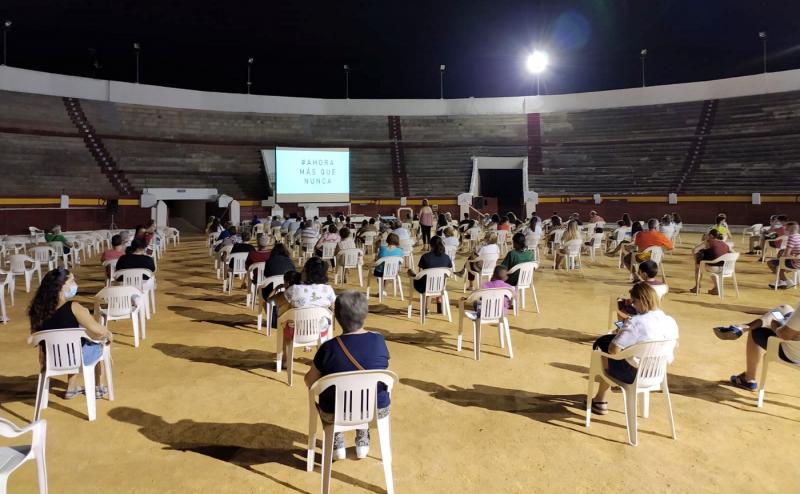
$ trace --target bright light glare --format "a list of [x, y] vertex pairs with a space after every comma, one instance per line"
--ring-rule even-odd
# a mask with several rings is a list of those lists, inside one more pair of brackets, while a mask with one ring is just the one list
[[537, 50], [528, 56], [526, 64], [527, 68], [531, 73], [538, 74], [542, 73], [547, 67], [549, 62], [549, 57], [547, 53], [542, 51]]

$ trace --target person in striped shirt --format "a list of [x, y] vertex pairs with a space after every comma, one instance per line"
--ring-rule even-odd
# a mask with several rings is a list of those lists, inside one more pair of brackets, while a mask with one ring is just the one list
[[[786, 223], [785, 228], [786, 242], [782, 249], [778, 252], [778, 257], [800, 257], [800, 227], [796, 221]], [[796, 284], [792, 281], [787, 280], [786, 269], [781, 269], [779, 273], [779, 279], [777, 287], [781, 289], [790, 288]], [[794, 260], [785, 260], [785, 268], [792, 269], [796, 269], [800, 268], [800, 261]], [[775, 273], [779, 268], [780, 259], [774, 259], [767, 262], [772, 272]], [[770, 284], [770, 288], [775, 288], [775, 284]]]

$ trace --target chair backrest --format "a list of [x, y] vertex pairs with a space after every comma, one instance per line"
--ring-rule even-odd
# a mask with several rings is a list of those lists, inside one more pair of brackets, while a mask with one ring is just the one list
[[592, 248], [597, 249], [602, 247], [602, 243], [604, 238], [604, 233], [594, 233], [592, 237], [593, 242], [592, 244]]
[[480, 239], [481, 233], [481, 229], [478, 227], [474, 227], [469, 229], [467, 233], [468, 233], [470, 240], [476, 241]]
[[112, 279], [113, 279], [115, 274], [116, 266], [118, 259], [111, 259], [113, 260], [109, 260], [102, 263], [103, 267], [106, 268], [107, 276], [108, 274], [107, 278]]
[[383, 383], [390, 394], [398, 378], [396, 374], [387, 370], [365, 370], [330, 374], [319, 379], [309, 390], [310, 407], [312, 407], [318, 396], [324, 391], [332, 386], [335, 387], [335, 402], [334, 425], [343, 426], [351, 426], [369, 423], [373, 421], [377, 407], [377, 388], [379, 383]]
[[402, 248], [404, 256], [410, 255], [413, 252], [414, 240], [410, 239], [403, 239], [401, 240], [400, 241], [400, 247]]
[[233, 273], [245, 273], [247, 270], [245, 266], [249, 253], [247, 252], [237, 252], [229, 256], [228, 261], [233, 261], [233, 267], [232, 269]]
[[48, 245], [55, 250], [57, 256], [63, 256], [64, 253], [63, 248], [64, 247], [62, 242], [58, 241], [53, 241], [55, 242], [49, 242]]
[[524, 262], [516, 265], [508, 272], [511, 273], [518, 272], [517, 285], [516, 284], [517, 289], [524, 288], [528, 288], [532, 285], [534, 272], [537, 267], [538, 269], [538, 263], [533, 261], [529, 262]]
[[497, 233], [497, 245], [502, 247], [506, 242], [508, 231], [504, 230], [499, 230], [495, 233]]
[[353, 268], [357, 267], [360, 263], [362, 253], [360, 249], [354, 248], [350, 249], [344, 249], [340, 251], [338, 255], [342, 262], [342, 267], [347, 268]]
[[122, 317], [130, 314], [133, 310], [133, 303], [132, 298], [135, 294], [140, 297], [140, 303], [144, 303], [143, 293], [140, 289], [134, 286], [112, 286], [104, 288], [94, 296], [101, 302], [106, 302], [106, 309], [108, 317]]
[[562, 228], [553, 231], [553, 242], [556, 243], [560, 243], [563, 236], [566, 230]]
[[450, 258], [453, 265], [454, 267], [455, 265], [456, 258], [458, 247], [453, 245], [446, 245], [445, 248], [445, 252]]
[[572, 239], [574, 240], [567, 241], [564, 245], [564, 247], [568, 256], [578, 256], [580, 255], [583, 242], [581, 239]]
[[153, 278], [153, 274], [151, 270], [140, 268], [132, 268], [128, 269], [115, 270], [115, 277], [117, 278], [122, 277], [122, 285], [136, 288], [142, 292], [144, 289], [144, 278], [145, 274], [149, 278]]
[[263, 281], [259, 284], [261, 287], [265, 287], [271, 284], [273, 289], [279, 285], [282, 285], [284, 282], [284, 275], [276, 275], [272, 276], [263, 278]]
[[364, 243], [372, 243], [377, 234], [377, 232], [370, 230], [363, 232], [363, 235]]
[[620, 227], [615, 230], [614, 235], [614, 239], [616, 242], [620, 242], [624, 240], [625, 236], [629, 231], [630, 233], [630, 228], [626, 227]]
[[322, 259], [333, 259], [335, 255], [335, 252], [337, 244], [333, 242], [323, 242], [322, 245]]
[[763, 227], [763, 224], [754, 224], [749, 227], [744, 228], [744, 233], [757, 234], [758, 234]]
[[56, 254], [55, 250], [51, 247], [47, 246], [39, 246], [33, 248], [34, 259], [40, 262], [49, 262], [54, 260]]
[[248, 275], [250, 279], [254, 279], [253, 271], [256, 271], [255, 280], [257, 285], [262, 285], [264, 280], [265, 262], [257, 262], [250, 265], [248, 269]]
[[660, 285], [653, 285], [651, 286], [655, 291], [660, 301], [669, 291], [669, 287], [665, 284], [662, 284]]
[[29, 268], [26, 268], [26, 262], [33, 261], [29, 256], [22, 254], [17, 254], [9, 256], [10, 270], [16, 274], [23, 273]]
[[294, 308], [287, 311], [280, 316], [279, 327], [282, 325], [281, 321], [291, 320], [294, 321], [294, 335], [293, 340], [295, 346], [304, 346], [308, 344], [314, 344], [319, 340], [321, 331], [324, 330], [333, 319], [331, 312], [327, 308], [314, 307], [309, 308]]
[[647, 388], [660, 385], [663, 381], [667, 371], [667, 367], [672, 358], [673, 352], [676, 343], [673, 339], [664, 341], [656, 341], [640, 343], [629, 348], [632, 350], [632, 356], [638, 359], [639, 363], [636, 382], [638, 388]]
[[418, 279], [425, 275], [426, 279], [426, 284], [425, 295], [442, 295], [446, 289], [447, 277], [451, 275], [451, 270], [448, 268], [430, 268], [420, 271], [417, 275]]
[[492, 275], [495, 268], [500, 255], [496, 254], [485, 254], [482, 256], [478, 257], [477, 261], [482, 261], [482, 265], [480, 275]]
[[83, 328], [60, 329], [41, 331], [31, 334], [28, 339], [29, 343], [35, 346], [44, 343], [46, 361], [45, 365], [46, 371], [58, 374], [77, 372], [82, 368], [82, 359], [81, 338], [88, 338]]
[[735, 272], [735, 266], [738, 259], [740, 253], [733, 252], [723, 255], [719, 259], [723, 261], [722, 274], [723, 277], [728, 277], [732, 276]]
[[382, 279], [387, 280], [395, 279], [398, 277], [400, 266], [403, 261], [403, 257], [397, 256], [390, 256], [386, 257], [382, 257], [376, 262], [376, 266], [383, 264], [383, 272]]
[[664, 251], [660, 246], [650, 246], [642, 252], [650, 252], [650, 260], [660, 265], [662, 262]]
[[504, 288], [492, 288], [477, 290], [470, 295], [470, 299], [480, 298], [480, 318], [482, 322], [493, 322], [502, 318], [504, 314], [506, 299], [513, 299], [514, 294], [510, 289]]

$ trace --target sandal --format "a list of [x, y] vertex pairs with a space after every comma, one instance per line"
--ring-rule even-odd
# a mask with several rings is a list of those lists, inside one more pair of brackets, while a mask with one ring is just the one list
[[604, 415], [608, 414], [608, 402], [597, 402], [591, 401], [591, 409], [593, 413], [600, 415]]
[[105, 386], [96, 386], [95, 393], [95, 398], [98, 399], [108, 398], [109, 396], [109, 392], [107, 387]]
[[717, 327], [713, 328], [714, 333], [719, 339], [726, 340], [733, 340], [737, 339], [743, 335], [743, 329], [737, 326], [733, 325], [726, 327]]
[[80, 395], [84, 393], [84, 388], [83, 386], [79, 386], [72, 390], [69, 390], [69, 389], [65, 392], [64, 399], [69, 400], [73, 399]]
[[745, 375], [746, 374], [742, 373], [738, 375], [734, 375], [730, 377], [730, 381], [734, 386], [750, 391], [755, 391], [758, 389], [758, 385], [756, 381], [748, 381], [745, 379]]

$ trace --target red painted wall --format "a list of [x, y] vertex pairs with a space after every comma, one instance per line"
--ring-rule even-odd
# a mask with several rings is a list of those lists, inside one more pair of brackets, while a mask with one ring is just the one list
[[[73, 208], [63, 209], [58, 208], [20, 207], [15, 206], [14, 208], [0, 208], [0, 233], [9, 234], [29, 234], [28, 226], [33, 226], [46, 230], [57, 224], [65, 231], [105, 229], [110, 227], [111, 215], [102, 207]], [[132, 228], [138, 224], [144, 223], [150, 219], [150, 209], [136, 206], [120, 206], [114, 220], [118, 228]]]

